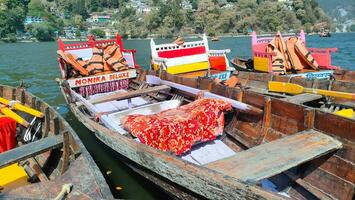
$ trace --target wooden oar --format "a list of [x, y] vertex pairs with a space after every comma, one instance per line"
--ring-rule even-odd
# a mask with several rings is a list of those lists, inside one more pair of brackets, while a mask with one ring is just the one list
[[13, 105], [10, 105], [12, 102], [4, 98], [1, 98], [0, 96], [0, 103], [5, 105], [10, 106], [19, 111], [22, 111], [27, 113], [33, 116], [40, 118], [41, 118], [45, 115], [43, 113], [39, 111], [28, 107], [21, 104], [17, 102], [14, 102]]
[[6, 116], [11, 118], [17, 122], [18, 123], [22, 125], [27, 128], [31, 125], [27, 122], [27, 121], [17, 114], [7, 107], [3, 105], [0, 105], [0, 112]]
[[338, 92], [336, 91], [317, 89], [309, 88], [305, 88], [302, 86], [297, 84], [280, 82], [273, 81], [269, 81], [268, 88], [269, 86], [269, 91], [286, 93], [293, 94], [309, 93], [322, 95], [349, 99], [355, 100], [355, 93]]
[[264, 112], [260, 109], [245, 103], [235, 100], [218, 95], [214, 94], [210, 92], [207, 92], [194, 88], [180, 84], [168, 81], [162, 80], [158, 77], [151, 75], [146, 75], [146, 82], [149, 84], [155, 84], [157, 85], [162, 84], [184, 91], [188, 92], [192, 94], [197, 95], [201, 92], [203, 92], [203, 96], [208, 98], [212, 98], [221, 99], [231, 103], [232, 107], [243, 111], [248, 113], [255, 114], [261, 114]]

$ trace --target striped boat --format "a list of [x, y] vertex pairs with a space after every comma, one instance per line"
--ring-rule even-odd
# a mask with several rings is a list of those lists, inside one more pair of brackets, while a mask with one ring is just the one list
[[195, 76], [204, 76], [206, 75], [222, 79], [226, 79], [229, 78], [230, 72], [235, 69], [230, 67], [226, 54], [230, 52], [230, 49], [222, 50], [210, 50], [208, 43], [207, 36], [203, 34], [202, 40], [197, 41], [185, 42], [181, 44], [171, 43], [160, 44], [156, 44], [152, 38], [151, 43], [152, 69], [155, 70], [163, 69], [164, 70], [171, 74], [176, 74], [190, 76], [192, 72], [198, 72], [191, 75]]

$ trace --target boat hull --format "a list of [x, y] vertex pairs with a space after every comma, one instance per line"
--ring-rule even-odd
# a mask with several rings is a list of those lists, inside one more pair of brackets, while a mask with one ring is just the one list
[[[164, 186], [166, 190], [172, 191], [173, 195], [182, 198], [184, 191], [195, 197], [200, 195], [210, 199], [278, 199], [283, 197], [275, 193], [268, 192], [252, 183], [248, 183], [229, 175], [201, 166], [190, 163], [175, 156], [155, 149], [137, 142], [131, 138], [124, 136], [101, 125], [83, 113], [71, 99], [69, 92], [63, 92], [64, 96], [68, 100], [71, 110], [82, 123], [95, 133], [96, 137], [131, 163], [140, 174], [159, 185], [166, 183], [173, 188], [183, 188], [182, 192], [178, 190], [171, 190]], [[247, 91], [242, 93], [240, 89], [234, 88], [227, 88], [208, 79], [190, 79], [172, 75], [162, 72], [160, 77], [167, 81], [173, 81], [177, 83], [209, 91], [229, 98], [240, 99], [244, 102], [265, 110], [264, 116], [256, 116], [240, 113], [234, 115], [237, 121], [229, 121], [225, 130], [229, 135], [239, 142], [244, 149], [252, 148], [261, 144], [311, 129], [324, 130], [324, 134], [331, 135], [335, 134], [344, 143], [346, 152], [354, 152], [351, 148], [352, 140], [348, 144], [347, 137], [353, 140], [353, 136], [344, 136], [346, 129], [334, 129], [323, 126], [325, 116], [332, 117], [331, 124], [335, 126], [343, 124], [347, 127], [355, 127], [355, 122], [347, 120], [300, 105], [294, 104]], [[341, 199], [346, 199], [353, 196], [351, 185], [346, 181], [350, 177], [339, 178], [331, 176], [338, 163], [327, 162], [331, 169], [319, 168], [319, 164], [323, 164], [329, 157], [321, 157], [308, 165], [300, 166], [301, 172], [300, 176], [286, 175], [311, 194], [320, 198], [327, 197], [328, 193], [336, 195]], [[337, 152], [335, 157], [339, 156], [347, 160], [352, 159], [350, 153], [346, 155]], [[332, 190], [332, 181], [337, 186], [346, 185], [345, 189]], [[345, 165], [345, 172], [351, 171], [351, 165]], [[61, 84], [63, 91], [68, 90], [65, 85]], [[302, 179], [306, 172], [312, 174]], [[323, 172], [327, 177], [320, 176]], [[144, 72], [138, 77], [144, 77]], [[162, 183], [157, 183], [158, 178]]]
[[142, 145], [133, 140], [108, 129], [100, 125], [82, 113], [74, 103], [71, 103], [68, 93], [64, 92], [67, 89], [61, 85], [62, 92], [69, 103], [69, 107], [76, 117], [80, 121], [90, 130], [94, 133], [96, 137], [113, 150], [129, 161], [124, 161], [127, 164], [139, 173], [161, 187], [175, 197], [182, 199], [186, 197], [193, 199], [202, 197], [210, 199], [284, 199], [280, 196], [276, 195], [254, 186], [241, 182], [235, 178], [229, 177], [215, 171], [189, 163], [189, 162], [179, 159], [165, 152], [160, 151], [145, 145]]

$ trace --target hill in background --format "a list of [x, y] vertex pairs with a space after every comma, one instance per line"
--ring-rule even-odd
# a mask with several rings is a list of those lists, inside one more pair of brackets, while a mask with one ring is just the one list
[[336, 30], [340, 32], [350, 31], [355, 32], [355, 0], [317, 0], [319, 4], [320, 7], [333, 19]]
[[119, 32], [124, 37], [135, 38], [158, 37], [170, 37], [182, 35], [206, 33], [210, 36], [230, 34], [247, 34], [253, 30], [263, 33], [273, 33], [277, 31], [288, 32], [298, 32], [301, 28], [308, 32], [316, 32], [323, 28], [330, 28], [330, 19], [319, 6], [316, 0], [0, 0], [0, 38], [18, 36], [20, 32], [41, 40], [52, 40], [58, 36], [66, 37], [70, 39], [85, 36], [89, 32], [102, 37], [112, 37], [113, 33]]

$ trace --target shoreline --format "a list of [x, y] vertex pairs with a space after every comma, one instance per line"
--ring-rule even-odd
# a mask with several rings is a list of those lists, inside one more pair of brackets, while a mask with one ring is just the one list
[[[235, 34], [237, 35], [229, 34], [223, 34], [225, 35], [214, 36], [214, 37], [225, 38], [242, 38], [251, 37], [250, 33], [249, 35]], [[56, 39], [53, 41], [45, 41], [31, 40], [25, 39], [27, 40], [17, 40], [14, 42], [7, 42], [0, 40], [0, 43], [17, 43], [17, 42], [21, 43], [25, 43], [44, 42], [55, 42], [58, 40]], [[141, 38], [121, 38], [124, 40], [141, 40], [160, 39], [173, 39], [177, 36], [175, 36], [172, 38], [155, 37], [149, 36], [151, 37]], [[77, 39], [72, 39], [60, 38], [65, 42], [81, 42], [86, 41], [88, 40], [83, 38]], [[190, 39], [200, 38], [201, 34], [188, 34], [183, 38]], [[272, 36], [276, 34], [274, 33], [264, 33], [260, 34], [257, 35], [261, 36]], [[335, 32], [332, 34], [338, 34], [355, 33], [355, 32]], [[112, 38], [97, 38], [100, 39], [114, 39]], [[292, 33], [281, 33], [286, 35], [289, 34], [294, 34]], [[209, 39], [213, 38], [212, 36], [208, 36], [208, 40]]]

